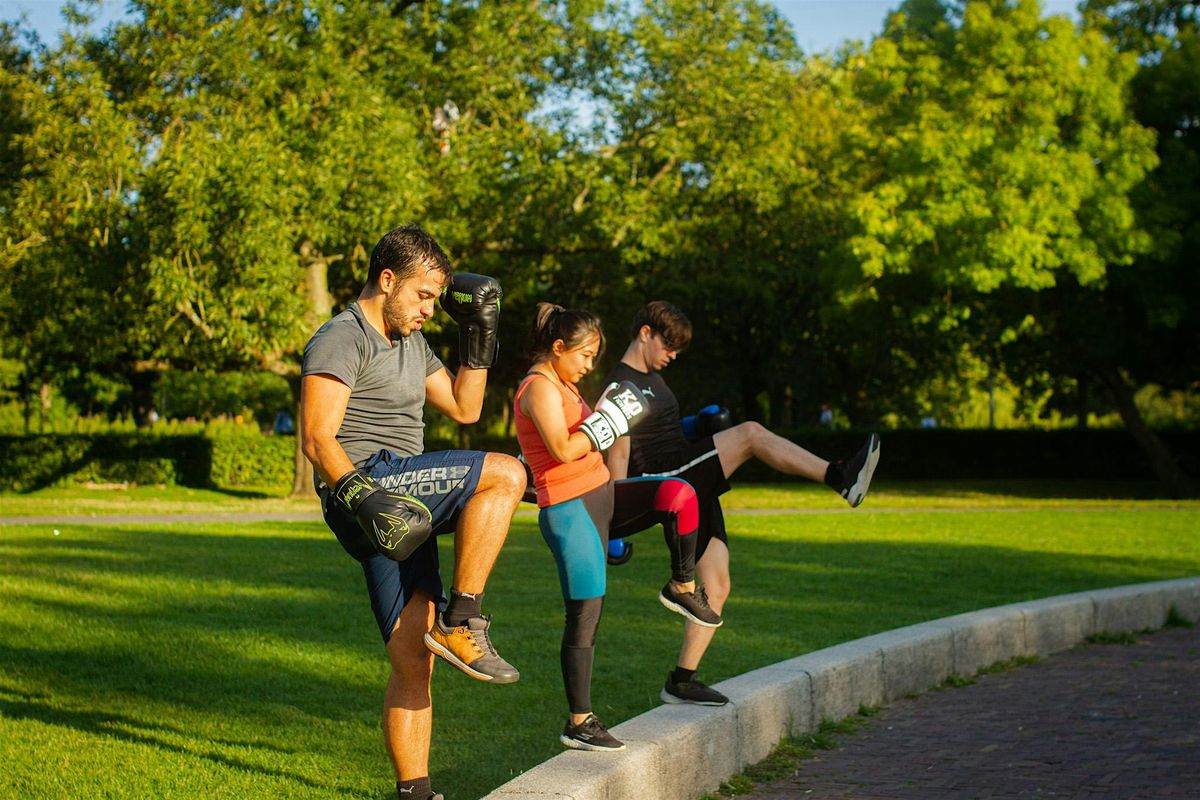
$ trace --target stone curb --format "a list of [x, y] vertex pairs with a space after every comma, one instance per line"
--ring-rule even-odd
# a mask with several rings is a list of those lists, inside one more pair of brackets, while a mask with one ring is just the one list
[[662, 705], [614, 727], [611, 731], [628, 746], [619, 753], [566, 751], [529, 770], [485, 796], [489, 800], [694, 800], [768, 755], [781, 738], [812, 733], [822, 720], [839, 720], [856, 712], [860, 705], [876, 705], [938, 685], [951, 675], [971, 676], [988, 665], [1020, 656], [1042, 656], [1065, 650], [1098, 633], [1117, 633], [1163, 627], [1172, 606], [1188, 620], [1200, 620], [1200, 576], [1057, 596], [966, 613], [873, 635], [748, 672], [715, 685], [732, 701], [724, 707], [712, 708], [684, 705]]

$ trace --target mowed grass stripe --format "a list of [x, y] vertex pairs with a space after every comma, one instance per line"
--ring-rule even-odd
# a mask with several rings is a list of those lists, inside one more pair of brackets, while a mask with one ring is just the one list
[[[377, 722], [387, 668], [358, 569], [320, 523], [96, 527], [11, 526], [0, 530], [0, 720], [0, 795], [15, 797], [388, 797], [394, 795]], [[700, 677], [710, 683], [791, 656], [875, 632], [967, 610], [1053, 594], [1200, 573], [1200, 511], [1134, 511], [950, 513], [730, 516], [734, 593]], [[436, 788], [459, 800], [478, 796], [561, 749], [556, 740], [565, 710], [557, 653], [563, 615], [554, 565], [532, 519], [518, 519], [494, 574], [484, 608], [495, 615], [493, 634], [500, 651], [523, 671], [520, 684], [488, 687], [440, 665], [434, 678], [435, 726], [432, 769]], [[596, 712], [610, 725], [657, 705], [657, 692], [678, 651], [681, 623], [654, 600], [669, 571], [666, 551], [657, 529], [636, 536], [634, 560], [610, 571], [609, 594], [600, 630], [593, 693]], [[453, 544], [442, 539], [443, 569], [449, 571]]]

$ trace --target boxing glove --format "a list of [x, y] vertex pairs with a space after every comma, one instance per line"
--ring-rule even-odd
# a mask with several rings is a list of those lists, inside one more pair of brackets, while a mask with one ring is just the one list
[[714, 404], [700, 409], [697, 414], [686, 417], [681, 420], [681, 425], [684, 436], [690, 443], [714, 434], [732, 426], [732, 416], [728, 409]]
[[456, 273], [441, 298], [441, 306], [459, 327], [459, 357], [461, 366], [474, 369], [486, 369], [494, 364], [498, 350], [498, 319], [503, 292], [497, 280], [491, 277], [470, 273]]
[[343, 508], [354, 517], [377, 551], [388, 558], [399, 561], [405, 561], [432, 533], [431, 512], [425, 504], [410, 495], [388, 491], [360, 470], [355, 469], [341, 477], [334, 488], [334, 497]]
[[634, 424], [646, 416], [649, 410], [640, 390], [635, 384], [628, 380], [607, 388], [597, 403], [596, 410], [582, 422], [579, 428], [590, 440], [595, 450], [600, 451], [606, 450], [614, 444], [617, 438], [626, 434]]
[[615, 566], [627, 563], [632, 557], [633, 543], [623, 538], [616, 538], [609, 541], [607, 550], [606, 559], [607, 563]]

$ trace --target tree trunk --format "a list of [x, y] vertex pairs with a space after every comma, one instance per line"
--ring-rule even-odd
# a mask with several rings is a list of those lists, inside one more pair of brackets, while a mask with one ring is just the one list
[[[306, 319], [309, 331], [313, 332], [328, 319], [332, 306], [332, 299], [328, 290], [328, 268], [331, 261], [336, 260], [341, 256], [323, 257], [311, 242], [306, 240], [300, 247], [301, 264], [305, 270], [309, 309]], [[293, 497], [311, 498], [315, 496], [313, 469], [303, 452], [303, 420], [300, 407], [301, 376], [297, 371], [286, 376], [292, 395], [292, 405], [295, 433]]]
[[291, 497], [298, 498], [313, 498], [316, 494], [313, 473], [313, 469], [303, 452], [302, 419], [299, 408], [300, 388], [301, 380], [298, 374], [287, 378], [292, 395], [292, 410], [295, 434], [294, 441], [294, 476]]
[[39, 433], [45, 433], [45, 428], [46, 418], [50, 410], [52, 402], [52, 396], [50, 384], [43, 379], [39, 393]]
[[1146, 424], [1134, 402], [1133, 389], [1123, 375], [1115, 369], [1105, 369], [1098, 377], [1111, 394], [1126, 428], [1147, 457], [1155, 473], [1173, 498], [1196, 497], [1197, 490], [1190, 478], [1184, 473], [1163, 442]]

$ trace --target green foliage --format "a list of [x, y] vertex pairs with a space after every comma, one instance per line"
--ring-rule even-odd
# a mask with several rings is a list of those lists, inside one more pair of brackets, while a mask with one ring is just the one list
[[27, 492], [46, 487], [88, 482], [107, 483], [131, 482], [136, 483], [205, 485], [209, 479], [210, 447], [208, 440], [198, 437], [160, 437], [135, 434], [103, 434], [94, 436], [67, 434], [47, 434], [21, 437], [0, 436], [0, 484], [5, 490]]
[[235, 487], [274, 488], [291, 485], [295, 437], [261, 435], [256, 425], [217, 424], [191, 427], [192, 433], [170, 432], [171, 425], [158, 426], [155, 432], [80, 434], [50, 434], [26, 436], [0, 436], [0, 490], [26, 492], [46, 487], [86, 483], [175, 484], [197, 487]]
[[292, 480], [294, 467], [295, 438], [291, 436], [261, 436], [256, 429], [241, 426], [241, 431], [235, 430], [212, 437], [210, 485], [226, 487], [250, 486], [267, 488], [289, 486]]
[[155, 387], [155, 408], [165, 417], [207, 419], [218, 417], [232, 417], [249, 411], [260, 425], [269, 426], [278, 410], [292, 408], [293, 402], [290, 389], [284, 377], [268, 372], [226, 372], [213, 374], [172, 371], [163, 374]]
[[[512, 390], [527, 366], [521, 351], [533, 307], [540, 299], [591, 308], [605, 318], [615, 361], [634, 307], [656, 296], [676, 301], [697, 325], [694, 344], [668, 376], [686, 404], [722, 401], [740, 416], [792, 428], [829, 402], [846, 424], [904, 423], [932, 413], [944, 424], [980, 424], [982, 374], [1001, 388], [1003, 421], [1104, 417], [1115, 410], [1134, 432], [1143, 421], [1132, 393], [1143, 385], [1193, 393], [1200, 342], [1200, 285], [1190, 258], [1200, 245], [1195, 91], [1200, 62], [1194, 2], [1089, 0], [1084, 25], [1045, 15], [1036, 0], [905, 0], [873, 42], [806, 58], [777, 8], [759, 0], [537, 0], [527, 3], [399, 3], [389, 11], [368, 0], [137, 2], [123, 20], [94, 35], [77, 19], [61, 42], [44, 47], [11, 25], [0, 26], [0, 355], [21, 364], [20, 385], [54, 390], [37, 429], [58, 428], [52, 407], [142, 421], [150, 407], [182, 416], [241, 412], [227, 387], [173, 374], [262, 370], [296, 381], [302, 345], [317, 325], [358, 295], [372, 244], [389, 228], [415, 218], [437, 236], [460, 269], [495, 274], [506, 289], [499, 364], [492, 371], [483, 415], [490, 433], [508, 429]], [[260, 423], [289, 401], [265, 380], [240, 389]], [[456, 333], [437, 320], [426, 329], [434, 348], [453, 365]], [[453, 425], [430, 421], [434, 439], [460, 441]], [[1195, 410], [1170, 400], [1187, 421]]]

